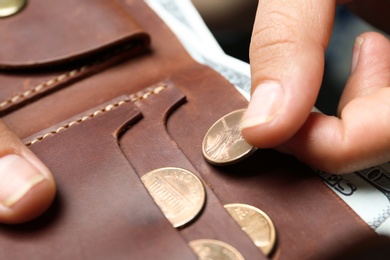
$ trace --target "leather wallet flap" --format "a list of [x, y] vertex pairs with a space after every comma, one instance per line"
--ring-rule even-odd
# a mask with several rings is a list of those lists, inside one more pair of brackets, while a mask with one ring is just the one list
[[44, 66], [61, 65], [68, 62], [74, 62], [80, 59], [87, 59], [94, 55], [119, 46], [135, 42], [146, 47], [149, 43], [149, 36], [132, 18], [117, 1], [91, 0], [79, 1], [75, 0], [61, 1], [50, 1], [36, 0], [28, 2], [24, 10], [14, 16], [0, 20], [0, 32], [2, 44], [0, 51], [0, 68], [10, 70], [35, 68]]

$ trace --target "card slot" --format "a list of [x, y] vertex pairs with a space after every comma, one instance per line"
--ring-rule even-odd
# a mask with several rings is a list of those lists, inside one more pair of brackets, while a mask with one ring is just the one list
[[[76, 117], [63, 123], [68, 126], [62, 130], [42, 138], [31, 137], [29, 148], [51, 169], [57, 184], [57, 196], [53, 204], [45, 214], [32, 222], [18, 226], [0, 225], [0, 259], [42, 259], [55, 257], [57, 259], [151, 259], [196, 259], [184, 239], [174, 230], [153, 202], [133, 168], [120, 149], [117, 142], [118, 136], [138, 122], [142, 115], [133, 102], [142, 98], [155, 89], [146, 89], [140, 96], [136, 95], [121, 97]], [[53, 133], [50, 128], [45, 133]], [[96, 114], [90, 111], [101, 111]]]
[[[109, 5], [124, 16], [140, 23], [139, 27], [154, 39], [149, 46], [140, 45], [117, 54], [101, 63], [95, 64], [76, 62], [68, 70], [57, 66], [53, 68], [4, 71], [0, 71], [0, 81], [2, 85], [0, 92], [0, 114], [3, 120], [19, 137], [24, 138], [58, 123], [109, 100], [121, 95], [138, 91], [162, 80], [169, 79], [169, 75], [201, 65], [194, 63], [180, 43], [169, 29], [143, 1], [126, 1], [122, 0], [109, 2], [98, 0], [99, 4], [105, 4]], [[79, 69], [85, 66], [91, 66], [77, 74], [62, 81], [54, 80], [59, 78], [63, 79], [63, 75]], [[83, 6], [89, 4], [93, 5], [94, 1], [77, 2], [72, 9], [77, 9], [79, 5]], [[108, 48], [107, 53], [120, 49], [126, 45], [124, 43], [116, 48]], [[102, 55], [91, 55], [91, 61], [101, 60]], [[100, 21], [93, 26], [99, 28]], [[42, 88], [42, 84], [46, 86]]]
[[[136, 125], [124, 133], [120, 140], [120, 146], [123, 152], [132, 165], [140, 178], [150, 171], [166, 167], [176, 167], [187, 170], [198, 176], [201, 176], [196, 169], [177, 146], [167, 133], [165, 121], [169, 121], [169, 115], [186, 106], [184, 94], [170, 83], [167, 88], [160, 94], [135, 103], [143, 115], [143, 119]], [[266, 259], [260, 251], [238, 225], [230, 216], [207, 183], [203, 182], [206, 193], [206, 202], [202, 211], [194, 220], [182, 227], [178, 228], [178, 231], [188, 242], [199, 239], [214, 239], [222, 241], [232, 246], [236, 249], [243, 255], [245, 259]], [[175, 125], [179, 129], [187, 127], [179, 122]], [[191, 138], [190, 135], [185, 138]], [[171, 197], [175, 197], [174, 193]]]

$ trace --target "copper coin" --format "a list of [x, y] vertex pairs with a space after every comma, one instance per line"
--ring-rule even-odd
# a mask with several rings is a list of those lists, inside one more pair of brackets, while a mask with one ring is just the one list
[[5, 17], [10, 16], [17, 13], [18, 12], [25, 6], [26, 2], [26, 0], [0, 0], [0, 17]]
[[273, 223], [269, 216], [262, 211], [257, 208], [250, 205], [244, 204], [228, 204], [224, 206], [225, 208], [240, 226], [244, 232], [248, 233], [247, 234], [258, 248], [266, 255], [270, 254], [275, 244], [276, 238], [276, 231]]
[[205, 203], [205, 199], [206, 195], [204, 187], [202, 183], [196, 175], [187, 170], [173, 167], [167, 167], [154, 170], [142, 176], [141, 179], [150, 194], [165, 216], [175, 228], [186, 224], [196, 217], [202, 209]]
[[211, 127], [206, 134], [203, 140], [202, 149], [203, 154], [206, 160], [212, 164], [217, 165], [226, 165], [233, 164], [251, 155], [256, 149], [256, 148], [248, 144], [241, 135], [240, 125], [242, 117], [246, 109], [242, 109], [230, 113], [221, 118], [215, 123]]
[[244, 260], [244, 258], [239, 251], [230, 245], [224, 242], [216, 240], [206, 239], [195, 240], [190, 242], [189, 244], [192, 249], [198, 257], [199, 260], [211, 260], [209, 259], [218, 260]]

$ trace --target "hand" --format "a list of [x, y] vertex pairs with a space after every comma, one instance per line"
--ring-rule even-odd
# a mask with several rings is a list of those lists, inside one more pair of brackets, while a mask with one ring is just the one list
[[336, 117], [311, 112], [320, 88], [324, 66], [324, 52], [329, 41], [334, 17], [336, 1], [296, 0], [267, 1], [260, 0], [253, 32], [250, 52], [252, 79], [252, 97], [242, 123], [242, 134], [249, 143], [262, 148], [273, 148], [293, 155], [302, 161], [318, 169], [334, 173], [346, 173], [383, 163], [390, 159], [390, 44], [388, 39], [377, 33], [365, 33], [356, 39], [353, 56], [351, 74], [341, 98]]
[[50, 205], [54, 198], [56, 189], [53, 177], [49, 170], [21, 141], [17, 136], [8, 129], [4, 123], [0, 119], [0, 223], [19, 223], [28, 221], [43, 213]]

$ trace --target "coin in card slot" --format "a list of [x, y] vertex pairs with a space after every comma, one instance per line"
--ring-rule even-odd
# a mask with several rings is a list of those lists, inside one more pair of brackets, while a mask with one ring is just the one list
[[241, 134], [240, 125], [245, 109], [241, 109], [232, 112], [224, 116], [215, 122], [210, 128], [203, 139], [202, 146], [202, 151], [205, 158], [209, 163], [216, 165], [228, 165], [236, 163], [250, 156], [250, 155], [257, 149], [246, 142]]
[[199, 260], [208, 260], [212, 259], [219, 260], [244, 260], [244, 258], [240, 252], [236, 249], [230, 245], [224, 242], [218, 240], [206, 239], [200, 239], [189, 242], [189, 245], [194, 252], [198, 257]]
[[274, 225], [272, 221], [269, 216], [259, 209], [250, 205], [237, 203], [235, 204], [230, 204], [224, 205], [224, 207], [247, 235], [249, 236], [254, 243], [265, 255], [269, 255], [272, 251], [274, 247], [276, 240], [276, 230]]
[[175, 228], [185, 225], [195, 218], [201, 211], [205, 203], [206, 193], [203, 184], [197, 176], [191, 172], [182, 168], [170, 167], [155, 169], [142, 176], [141, 179], [150, 194], [165, 216]]

